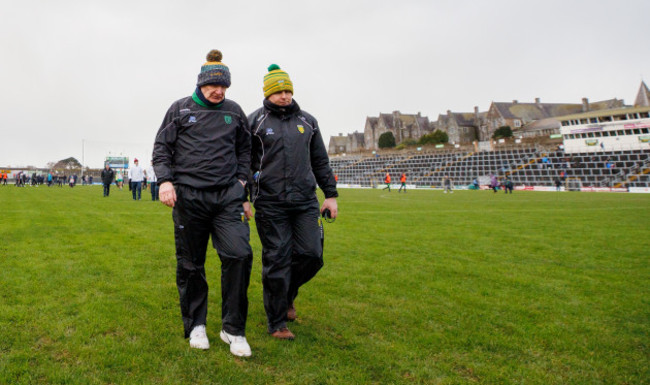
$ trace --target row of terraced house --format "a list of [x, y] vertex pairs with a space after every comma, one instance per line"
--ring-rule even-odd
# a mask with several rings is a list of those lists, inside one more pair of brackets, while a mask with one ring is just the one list
[[[483, 150], [490, 150], [494, 131], [503, 126], [510, 126], [517, 138], [547, 138], [552, 135], [560, 135], [561, 121], [566, 116], [597, 111], [626, 108], [624, 101], [616, 98], [601, 101], [591, 102], [585, 97], [580, 103], [544, 103], [537, 97], [533, 103], [526, 103], [515, 100], [508, 102], [492, 102], [488, 110], [482, 112], [475, 106], [473, 112], [453, 112], [448, 110], [445, 114], [438, 115], [437, 120], [433, 121], [420, 113], [414, 114], [404, 114], [398, 111], [390, 113], [380, 113], [378, 117], [367, 117], [363, 133], [357, 132], [345, 135], [331, 136], [329, 143], [329, 154], [338, 154], [377, 150], [379, 136], [386, 132], [392, 132], [397, 144], [409, 139], [417, 140], [426, 134], [439, 130], [447, 133], [451, 145], [473, 144]], [[642, 81], [633, 107], [650, 107], [650, 92], [646, 84]]]

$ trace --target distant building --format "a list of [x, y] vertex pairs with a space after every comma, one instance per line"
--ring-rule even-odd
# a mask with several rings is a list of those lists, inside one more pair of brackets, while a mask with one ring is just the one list
[[[503, 126], [509, 126], [515, 136], [528, 137], [548, 137], [549, 135], [560, 134], [561, 122], [556, 118], [568, 115], [625, 108], [624, 101], [616, 98], [597, 102], [589, 102], [588, 98], [583, 98], [581, 103], [542, 103], [540, 98], [536, 98], [534, 103], [521, 103], [516, 100], [509, 102], [492, 102], [487, 112], [480, 112], [478, 107], [474, 107], [474, 112], [453, 112], [448, 110], [446, 114], [440, 114], [434, 123], [419, 113], [415, 114], [403, 114], [397, 110], [391, 113], [380, 113], [378, 117], [367, 117], [363, 133], [355, 132], [346, 136], [342, 134], [330, 138], [329, 152], [333, 154], [358, 151], [362, 149], [371, 150], [378, 149], [378, 140], [381, 135], [392, 131], [397, 145], [407, 139], [418, 140], [424, 135], [439, 129], [447, 134], [451, 143], [466, 144], [478, 141], [480, 146], [490, 141], [494, 131]], [[650, 90], [642, 80], [634, 105], [636, 107], [650, 107]]]
[[536, 98], [534, 103], [520, 103], [516, 100], [509, 102], [492, 102], [486, 117], [486, 124], [479, 129], [479, 140], [484, 141], [489, 140], [496, 129], [503, 126], [510, 126], [515, 134], [518, 131], [525, 131], [525, 127], [531, 125], [532, 131], [536, 130], [532, 124], [539, 121], [546, 120], [544, 126], [555, 127], [558, 129], [556, 133], [559, 133], [559, 124], [556, 124], [546, 119], [573, 114], [599, 110], [603, 110], [624, 107], [624, 100], [614, 99], [591, 103], [584, 97], [581, 104], [557, 103], [541, 103], [540, 99]]
[[364, 134], [357, 131], [353, 132], [355, 133], [344, 135], [340, 132], [338, 136], [331, 136], [329, 143], [328, 152], [331, 154], [337, 154], [353, 152], [359, 151], [365, 149], [364, 138]]
[[635, 100], [634, 107], [646, 107], [650, 106], [650, 92], [647, 86], [644, 81], [642, 81], [638, 92]]
[[485, 125], [486, 113], [480, 113], [478, 107], [474, 107], [474, 112], [453, 112], [448, 110], [446, 115], [440, 114], [435, 124], [435, 128], [447, 133], [450, 143], [470, 143], [478, 140], [479, 136], [480, 128]]
[[378, 148], [378, 140], [380, 136], [386, 132], [392, 132], [395, 138], [396, 144], [400, 144], [403, 140], [410, 139], [417, 140], [423, 135], [432, 132], [432, 126], [429, 121], [428, 117], [423, 117], [419, 112], [415, 115], [411, 114], [403, 114], [397, 110], [390, 114], [380, 113], [378, 117], [367, 117], [364, 132], [364, 140], [366, 149], [374, 150]]

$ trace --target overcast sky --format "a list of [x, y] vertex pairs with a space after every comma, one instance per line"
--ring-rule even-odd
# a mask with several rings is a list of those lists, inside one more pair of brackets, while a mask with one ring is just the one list
[[40, 166], [73, 156], [91, 167], [102, 167], [105, 155], [137, 157], [144, 166], [150, 163], [153, 139], [171, 102], [191, 94], [206, 53], [213, 48], [221, 50], [232, 75], [232, 85], [226, 94], [249, 114], [262, 104], [262, 78], [272, 62], [288, 72], [294, 84], [294, 96], [303, 109], [317, 117], [327, 145], [331, 135], [363, 131], [366, 117], [399, 110], [403, 113], [421, 113], [434, 121], [448, 110], [457, 112], [486, 111], [492, 101], [533, 102], [537, 96], [544, 102], [580, 103], [583, 96], [595, 101], [619, 97], [632, 105], [643, 76], [650, 79], [650, 1], [495, 0], [309, 1], [229, 1], [25, 0], [3, 3], [0, 19], [0, 166]]

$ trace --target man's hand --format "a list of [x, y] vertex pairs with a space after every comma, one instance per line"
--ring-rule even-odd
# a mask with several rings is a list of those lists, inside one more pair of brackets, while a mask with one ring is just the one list
[[245, 201], [243, 204], [243, 206], [244, 214], [247, 220], [250, 220], [252, 216], [252, 212], [251, 205], [249, 201]]
[[162, 203], [169, 207], [173, 208], [177, 199], [175, 190], [173, 184], [170, 182], [163, 182], [159, 187], [159, 198]]
[[336, 198], [329, 198], [325, 199], [322, 206], [320, 210], [321, 214], [325, 209], [330, 209], [331, 218], [336, 218], [338, 213], [337, 204]]

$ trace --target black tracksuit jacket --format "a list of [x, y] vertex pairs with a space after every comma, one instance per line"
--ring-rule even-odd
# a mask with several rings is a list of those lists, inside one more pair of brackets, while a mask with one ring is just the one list
[[104, 168], [105, 169], [102, 169], [101, 175], [102, 183], [105, 184], [111, 184], [114, 178], [114, 173], [113, 169], [109, 168], [108, 170]]
[[259, 172], [258, 176], [253, 178], [252, 201], [304, 202], [316, 199], [316, 185], [320, 187], [326, 198], [337, 197], [336, 182], [329, 162], [329, 158], [316, 119], [306, 112], [301, 110], [295, 99], [289, 107], [277, 106], [265, 99], [263, 107], [250, 114], [248, 118], [252, 136], [251, 166], [252, 174]]
[[168, 181], [189, 186], [198, 189], [219, 189], [231, 185], [238, 179], [246, 182], [249, 172], [251, 144], [249, 127], [246, 116], [238, 104], [228, 99], [214, 107], [205, 107], [198, 104], [189, 96], [173, 103], [166, 114], [155, 140], [152, 160], [159, 185]]

